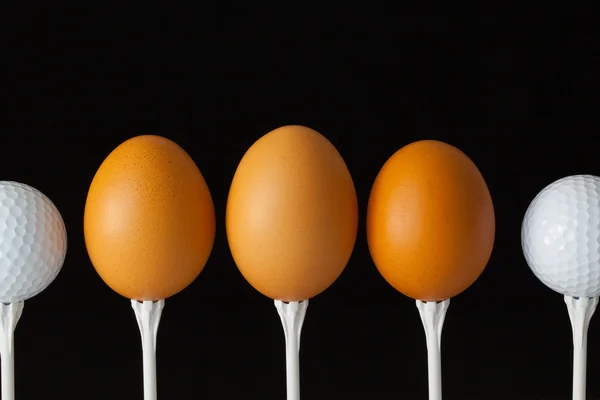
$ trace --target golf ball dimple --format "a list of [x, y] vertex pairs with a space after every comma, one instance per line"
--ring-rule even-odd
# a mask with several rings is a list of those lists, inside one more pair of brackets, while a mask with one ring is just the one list
[[65, 224], [59, 212], [53, 203], [42, 193], [33, 187], [20, 183], [8, 181], [0, 181], [0, 302], [7, 303], [23, 301], [40, 293], [55, 279], [63, 265], [66, 254], [67, 240]]
[[534, 199], [527, 210], [522, 225], [522, 246], [526, 261], [533, 272], [545, 285], [559, 293], [575, 297], [595, 297], [600, 295], [600, 177], [588, 175], [577, 175], [559, 179], [542, 190]]

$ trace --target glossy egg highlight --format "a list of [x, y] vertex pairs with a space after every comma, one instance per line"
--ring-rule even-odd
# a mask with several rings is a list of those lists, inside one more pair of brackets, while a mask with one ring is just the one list
[[357, 197], [350, 173], [343, 159], [331, 142], [319, 133], [309, 128], [301, 126], [284, 126], [265, 135], [252, 145], [241, 160], [233, 178], [227, 202], [226, 221], [227, 236], [232, 255], [241, 273], [255, 289], [270, 298], [285, 301], [303, 301], [318, 295], [326, 289], [339, 277], [349, 260], [356, 240], [358, 221]]
[[142, 135], [127, 140], [111, 152], [101, 165], [94, 177], [89, 190], [85, 206], [84, 221], [84, 233], [87, 250], [95, 269], [107, 285], [122, 296], [139, 301], [165, 299], [179, 292], [189, 285], [202, 271], [210, 255], [215, 237], [215, 212], [209, 188], [195, 163], [181, 147], [169, 139], [154, 135]]
[[400, 292], [414, 299], [425, 301], [441, 301], [453, 297], [467, 289], [481, 275], [491, 256], [495, 237], [495, 214], [491, 196], [483, 176], [470, 158], [454, 146], [436, 140], [424, 140], [409, 144], [398, 151], [386, 162], [376, 178], [369, 199], [367, 215], [367, 236], [369, 248], [374, 262], [384, 279]]

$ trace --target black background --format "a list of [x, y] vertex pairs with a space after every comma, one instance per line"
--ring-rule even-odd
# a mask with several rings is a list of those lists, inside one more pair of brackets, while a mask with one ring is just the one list
[[[217, 237], [211, 257], [200, 277], [183, 292], [167, 300], [158, 336], [158, 382], [160, 399], [285, 399], [284, 336], [274, 304], [249, 286], [238, 271], [229, 252], [224, 227], [226, 197], [237, 163], [255, 139], [284, 124], [302, 124], [317, 130], [332, 141], [346, 161], [355, 183], [360, 203], [360, 229], [355, 250], [344, 274], [325, 292], [311, 301], [302, 333], [302, 396], [306, 399], [427, 399], [426, 339], [414, 302], [392, 289], [376, 271], [367, 248], [364, 221], [370, 187], [381, 166], [396, 150], [417, 139], [439, 139], [459, 147], [475, 162], [486, 179], [495, 204], [497, 227], [495, 249], [487, 268], [477, 283], [451, 301], [443, 333], [442, 355], [444, 399], [565, 399], [571, 397], [571, 327], [562, 297], [537, 281], [524, 261], [520, 245], [520, 223], [528, 205], [538, 191], [559, 177], [582, 173], [599, 175], [597, 104], [599, 69], [597, 21], [581, 17], [510, 19], [499, 17], [403, 17], [388, 10], [346, 9], [325, 16], [325, 10], [288, 5], [279, 10], [248, 7], [211, 9], [193, 16], [189, 8], [163, 5], [161, 19], [148, 19], [142, 11], [129, 18], [50, 17], [41, 7], [28, 9], [2, 23], [0, 179], [22, 181], [49, 195], [63, 214], [69, 234], [68, 255], [61, 274], [46, 291], [27, 302], [16, 332], [16, 387], [18, 399], [142, 399], [141, 348], [138, 329], [128, 300], [112, 292], [98, 277], [87, 257], [82, 231], [83, 211], [88, 187], [102, 160], [124, 140], [142, 133], [160, 134], [177, 142], [193, 157], [210, 187], [217, 213]], [[600, 330], [592, 319], [589, 341], [588, 398], [600, 398]]]

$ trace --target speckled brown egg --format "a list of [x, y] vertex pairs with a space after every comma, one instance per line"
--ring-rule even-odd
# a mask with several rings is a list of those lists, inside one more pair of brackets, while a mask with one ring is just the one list
[[140, 301], [165, 299], [179, 292], [189, 285], [202, 271], [212, 250], [215, 234], [215, 213], [209, 189], [201, 173], [192, 159], [181, 147], [169, 139], [154, 135], [143, 135], [129, 139], [116, 148], [103, 162], [94, 177], [88, 192], [84, 216], [84, 233], [87, 250], [95, 269], [107, 285], [122, 296]]
[[243, 157], [235, 173], [227, 202], [226, 219], [227, 236], [233, 257], [241, 273], [252, 286], [264, 295], [274, 299], [286, 301], [302, 301], [313, 297], [324, 291], [339, 277], [349, 260], [356, 240], [358, 221], [357, 197], [352, 179], [346, 164], [332, 143], [319, 133], [309, 128], [301, 126], [285, 126], [268, 133], [253, 144]]
[[480, 276], [487, 264], [492, 252], [495, 238], [495, 215], [491, 196], [483, 176], [469, 157], [457, 148], [449, 144], [433, 140], [422, 140], [405, 146], [390, 157], [377, 176], [370, 194], [367, 216], [367, 235], [370, 252], [380, 273], [397, 290], [414, 299], [425, 301], [440, 301], [453, 297], [467, 289]]

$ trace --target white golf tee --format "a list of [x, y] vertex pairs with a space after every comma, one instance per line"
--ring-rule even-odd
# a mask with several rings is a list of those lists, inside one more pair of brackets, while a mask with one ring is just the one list
[[572, 326], [573, 340], [573, 400], [585, 400], [586, 396], [586, 377], [587, 355], [587, 338], [589, 325], [598, 303], [598, 297], [590, 298], [581, 297], [577, 298], [565, 295], [564, 300], [567, 306], [568, 311]]
[[416, 304], [425, 330], [427, 347], [428, 361], [428, 378], [429, 400], [442, 400], [441, 351], [441, 336], [446, 313], [450, 300], [447, 299], [441, 302], [424, 302], [417, 299]]
[[14, 367], [14, 332], [23, 310], [24, 302], [7, 303], [0, 303], [0, 328], [1, 340], [0, 344], [1, 370], [2, 400], [15, 400]]
[[300, 400], [300, 380], [299, 357], [301, 331], [308, 305], [308, 299], [301, 302], [291, 302], [287, 303], [275, 299], [275, 305], [279, 314], [284, 331], [286, 344], [286, 372], [287, 400]]
[[156, 301], [146, 301], [140, 302], [136, 300], [131, 300], [132, 307], [134, 310], [141, 336], [143, 353], [143, 372], [144, 400], [157, 400], [156, 355], [156, 339], [161, 316], [164, 305], [164, 300]]

